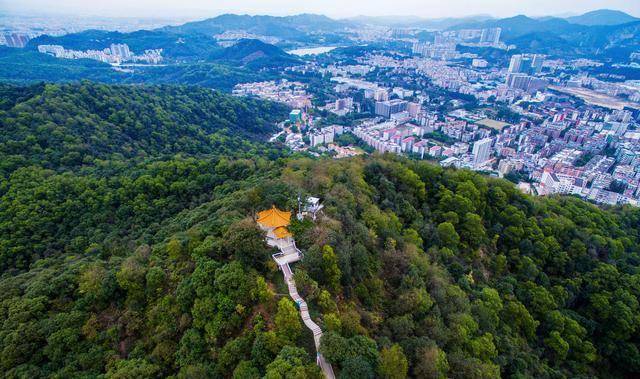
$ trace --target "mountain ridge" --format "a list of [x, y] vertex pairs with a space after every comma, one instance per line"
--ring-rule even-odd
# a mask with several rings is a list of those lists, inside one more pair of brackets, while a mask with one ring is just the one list
[[640, 21], [640, 18], [635, 17], [623, 11], [607, 9], [600, 9], [598, 10], [590, 11], [578, 16], [574, 16], [565, 18], [570, 23], [589, 26], [614, 25], [618, 25], [636, 21]]
[[583, 25], [571, 23], [565, 19], [553, 17], [540, 19], [536, 19], [523, 15], [518, 15], [513, 17], [458, 25], [449, 29], [454, 30], [477, 28], [489, 28], [498, 27], [502, 29], [501, 40], [508, 44], [514, 44], [521, 50], [535, 53], [552, 54], [560, 52], [567, 56], [588, 55], [608, 55], [611, 48], [620, 49], [627, 55], [640, 48], [640, 20], [628, 23], [613, 25]]
[[335, 20], [323, 15], [311, 14], [306, 13], [290, 16], [247, 15], [247, 14], [240, 15], [229, 13], [198, 21], [189, 22], [178, 26], [169, 26], [159, 29], [174, 32], [194, 32], [210, 36], [231, 30], [242, 30], [249, 33], [297, 41], [303, 41], [307, 39], [307, 32], [316, 32], [333, 33], [345, 28], [349, 24], [343, 21]]

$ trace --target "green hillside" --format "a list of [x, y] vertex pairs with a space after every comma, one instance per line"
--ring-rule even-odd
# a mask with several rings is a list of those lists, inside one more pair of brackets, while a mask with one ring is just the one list
[[211, 35], [192, 33], [175, 33], [164, 30], [143, 30], [127, 33], [96, 30], [85, 31], [58, 36], [43, 35], [29, 41], [28, 49], [36, 50], [38, 45], [60, 45], [72, 50], [102, 50], [114, 43], [118, 44], [123, 43], [127, 44], [133, 52], [140, 54], [149, 49], [162, 49], [163, 58], [171, 62], [179, 61], [179, 62], [199, 60], [217, 50], [221, 49]]
[[274, 68], [290, 66], [302, 62], [293, 56], [288, 54], [276, 46], [254, 39], [242, 39], [232, 46], [216, 52], [211, 55], [208, 59], [235, 66], [246, 66], [255, 69], [259, 69], [265, 67]]
[[26, 49], [17, 49], [0, 46], [0, 81], [19, 84], [29, 84], [41, 82], [75, 82], [83, 80], [88, 80], [110, 84], [154, 84], [195, 85], [229, 92], [236, 84], [241, 83], [273, 79], [276, 75], [247, 68], [211, 62], [174, 63], [166, 65], [154, 66], [137, 66], [133, 72], [116, 71], [109, 64], [87, 59], [76, 60], [56, 58], [49, 55]]
[[[231, 152], [246, 143], [242, 138], [264, 138], [275, 130], [275, 123], [287, 114], [287, 109], [283, 105], [247, 99], [241, 100], [202, 87], [150, 86], [108, 86], [84, 82], [79, 84], [53, 85], [40, 85], [24, 88], [9, 86], [1, 87], [6, 104], [0, 115], [0, 162], [0, 174], [6, 176], [19, 167], [35, 164], [54, 169], [95, 165], [98, 160], [126, 160], [182, 154], [190, 155]], [[15, 103], [10, 101], [26, 90], [28, 94]]]
[[298, 289], [309, 303], [311, 315], [326, 332], [320, 348], [340, 378], [459, 378], [536, 377], [549, 378], [632, 377], [639, 374], [640, 212], [637, 208], [601, 209], [576, 198], [534, 198], [521, 194], [511, 183], [464, 170], [443, 169], [429, 163], [378, 155], [341, 160], [315, 159], [289, 155], [278, 147], [260, 142], [272, 121], [285, 114], [276, 105], [231, 98], [211, 91], [182, 87], [131, 87], [84, 84], [1, 88], [0, 93], [0, 161], [5, 169], [0, 185], [0, 367], [4, 377], [209, 378], [319, 378], [312, 339], [303, 326], [253, 218], [255, 212], [273, 205], [294, 211], [298, 194], [321, 196], [326, 210], [317, 222], [294, 222], [290, 228], [305, 256], [293, 269]]

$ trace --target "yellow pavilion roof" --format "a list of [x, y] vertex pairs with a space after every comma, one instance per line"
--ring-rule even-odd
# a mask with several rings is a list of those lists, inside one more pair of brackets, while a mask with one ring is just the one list
[[275, 234], [276, 238], [281, 239], [289, 237], [293, 236], [292, 235], [288, 230], [286, 227], [281, 226], [274, 229], [274, 236]]
[[272, 228], [284, 227], [290, 225], [291, 211], [281, 211], [274, 206], [270, 209], [258, 212], [257, 222], [261, 225], [265, 227]]

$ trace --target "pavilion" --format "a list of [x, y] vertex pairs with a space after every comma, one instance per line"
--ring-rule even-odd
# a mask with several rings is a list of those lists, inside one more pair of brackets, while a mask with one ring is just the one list
[[291, 211], [281, 211], [274, 206], [272, 208], [259, 212], [257, 216], [257, 222], [261, 229], [267, 232], [267, 243], [272, 246], [282, 246], [291, 244], [292, 240], [292, 235], [287, 228], [290, 224], [291, 215]]

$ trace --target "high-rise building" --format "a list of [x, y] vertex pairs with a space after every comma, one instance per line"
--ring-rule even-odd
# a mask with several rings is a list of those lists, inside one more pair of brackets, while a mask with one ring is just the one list
[[387, 101], [389, 98], [389, 94], [386, 88], [378, 88], [374, 90], [373, 97], [375, 101]]
[[531, 79], [526, 90], [528, 92], [533, 93], [539, 90], [543, 90], [546, 89], [549, 84], [548, 80], [543, 78], [535, 77], [531, 77]]
[[529, 75], [518, 73], [509, 73], [507, 77], [506, 83], [509, 88], [518, 89], [525, 91], [527, 90], [531, 78]]
[[302, 113], [300, 109], [295, 109], [291, 111], [289, 115], [289, 120], [292, 124], [296, 124], [300, 122], [302, 122]]
[[510, 61], [509, 70], [510, 73], [520, 73], [532, 75], [539, 74], [542, 70], [542, 66], [544, 62], [544, 56], [537, 54], [518, 54], [512, 56]]
[[379, 102], [376, 102], [375, 109], [375, 114], [388, 118], [393, 114], [406, 111], [408, 106], [408, 102], [403, 100], [397, 99], [392, 100]]
[[123, 60], [127, 60], [131, 58], [132, 55], [128, 45], [126, 44], [111, 44], [110, 47], [111, 54], [115, 56], [119, 57]]
[[522, 55], [513, 55], [510, 60], [510, 64], [508, 70], [509, 73], [519, 73], [522, 59]]
[[342, 110], [346, 110], [351, 111], [353, 107], [353, 99], [349, 97], [348, 98], [344, 98], [338, 99], [335, 101], [335, 110], [339, 111]]
[[407, 111], [412, 118], [418, 117], [417, 116], [419, 112], [420, 112], [422, 108], [420, 104], [418, 103], [413, 102], [409, 102], [407, 105]]
[[500, 37], [502, 28], [484, 28], [486, 29], [482, 29], [482, 31], [480, 39], [480, 43], [487, 43], [493, 45], [497, 45], [499, 42]]
[[534, 92], [546, 88], [548, 85], [548, 81], [545, 79], [532, 76], [526, 74], [518, 73], [509, 73], [507, 77], [506, 83], [509, 88], [518, 89], [529, 92]]
[[4, 35], [5, 44], [9, 47], [24, 48], [27, 44], [31, 38], [28, 34], [22, 33], [8, 33]]
[[534, 54], [531, 59], [531, 74], [538, 74], [542, 71], [542, 67], [544, 62], [544, 56], [539, 54]]
[[450, 43], [449, 39], [441, 36], [435, 36], [435, 43], [425, 42], [417, 42], [413, 44], [412, 51], [413, 53], [419, 55], [431, 58], [445, 60], [457, 57], [459, 54], [456, 50], [457, 43], [454, 41]]
[[477, 166], [482, 164], [489, 160], [491, 153], [491, 148], [493, 141], [491, 138], [486, 138], [475, 142], [473, 146], [472, 154], [473, 156], [473, 162], [475, 166]]

